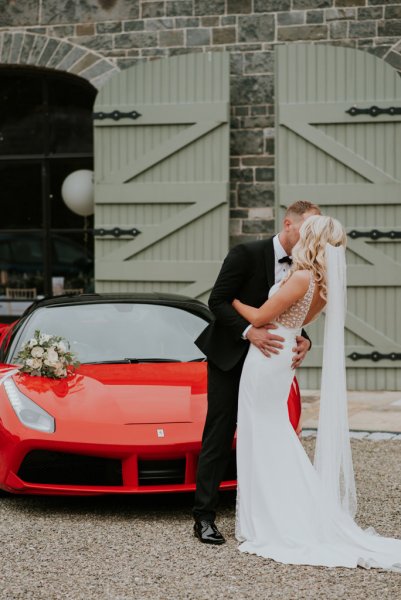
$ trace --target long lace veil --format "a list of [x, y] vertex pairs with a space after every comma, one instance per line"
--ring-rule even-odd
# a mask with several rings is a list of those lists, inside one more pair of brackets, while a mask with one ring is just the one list
[[314, 465], [329, 495], [340, 503], [344, 510], [354, 517], [357, 507], [356, 492], [348, 425], [344, 338], [345, 313], [346, 309], [346, 273], [345, 248], [326, 244], [327, 280], [327, 298], [324, 339], [320, 407], [318, 429], [314, 461]]

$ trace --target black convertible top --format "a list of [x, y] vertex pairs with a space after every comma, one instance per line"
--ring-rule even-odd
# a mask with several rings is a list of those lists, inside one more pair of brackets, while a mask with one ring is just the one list
[[170, 306], [182, 309], [202, 317], [208, 321], [213, 320], [213, 315], [207, 306], [198, 300], [183, 295], [152, 292], [146, 293], [97, 293], [73, 295], [64, 295], [38, 300], [28, 307], [22, 316], [24, 318], [39, 308], [51, 308], [61, 306], [69, 306], [110, 303], [140, 303]]

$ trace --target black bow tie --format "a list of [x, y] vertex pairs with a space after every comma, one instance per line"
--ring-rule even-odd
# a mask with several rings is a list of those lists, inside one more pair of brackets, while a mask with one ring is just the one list
[[287, 264], [292, 265], [292, 258], [288, 256], [285, 256], [278, 260], [279, 263], [289, 263]]

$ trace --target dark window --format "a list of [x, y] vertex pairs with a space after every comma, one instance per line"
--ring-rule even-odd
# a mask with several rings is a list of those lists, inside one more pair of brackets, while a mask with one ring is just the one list
[[45, 118], [46, 106], [43, 100], [43, 87], [42, 78], [34, 73], [24, 72], [18, 69], [2, 69], [0, 73], [0, 153], [11, 155], [17, 154], [21, 155], [42, 153], [45, 143]]
[[92, 153], [92, 131], [91, 114], [92, 106], [88, 107], [87, 94], [83, 93], [81, 86], [71, 86], [70, 81], [60, 81], [57, 86], [52, 86], [49, 90], [49, 128], [50, 140], [49, 138], [50, 150], [53, 153], [74, 153], [79, 146], [81, 152], [85, 152]]
[[[12, 298], [13, 290], [29, 289], [38, 295], [52, 295], [54, 290], [82, 289], [88, 292], [93, 291], [93, 217], [84, 218], [74, 213], [64, 204], [61, 194], [62, 183], [69, 174], [80, 169], [93, 169], [93, 153], [92, 112], [96, 91], [88, 82], [76, 76], [36, 68], [0, 67], [0, 183], [2, 208], [0, 222], [0, 318], [5, 314], [5, 302]], [[14, 307], [13, 316], [18, 309]]]
[[42, 171], [40, 161], [8, 160], [0, 160], [0, 180], [1, 200], [2, 208], [0, 218], [0, 229], [38, 229], [43, 227], [42, 190]]

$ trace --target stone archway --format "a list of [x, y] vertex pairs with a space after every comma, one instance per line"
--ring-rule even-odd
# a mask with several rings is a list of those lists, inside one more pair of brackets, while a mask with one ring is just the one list
[[384, 60], [397, 70], [401, 75], [401, 41], [398, 41], [392, 46], [384, 56]]
[[100, 88], [112, 74], [120, 70], [114, 63], [98, 53], [81, 46], [54, 37], [19, 31], [17, 32], [0, 32], [0, 64], [33, 66], [64, 71], [85, 78], [96, 88]]

